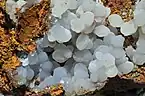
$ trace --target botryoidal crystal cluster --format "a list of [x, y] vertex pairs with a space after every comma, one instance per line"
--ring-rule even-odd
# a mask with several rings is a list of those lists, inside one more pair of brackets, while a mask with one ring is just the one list
[[[143, 65], [145, 62], [145, 12], [145, 0], [139, 0], [135, 3], [129, 0], [122, 0], [124, 7], [115, 5], [115, 1], [116, 2], [121, 0], [108, 0], [109, 4], [106, 4], [106, 2], [99, 0], [94, 1], [92, 0], [51, 0], [52, 13], [51, 14], [51, 22], [50, 29], [45, 33], [43, 37], [36, 40], [36, 50], [23, 58], [19, 58], [22, 64], [16, 70], [18, 74], [14, 77], [17, 79], [19, 86], [24, 84], [28, 86], [33, 90], [38, 91], [48, 88], [53, 85], [60, 84], [62, 85], [67, 95], [67, 96], [71, 96], [74, 94], [84, 94], [88, 92], [103, 88], [107, 82], [108, 78], [112, 78], [118, 75], [123, 76], [124, 74], [128, 74], [134, 70], [135, 70], [138, 65]], [[17, 19], [15, 16], [16, 8], [20, 8], [23, 13], [26, 9], [32, 5], [40, 2], [42, 0], [25, 0], [27, 1], [19, 0], [16, 2], [12, 0], [7, 0], [6, 4], [7, 6], [7, 11], [11, 19], [17, 23]], [[125, 47], [125, 43], [128, 37], [136, 38], [135, 39], [132, 44], [130, 43]], [[114, 5], [113, 10], [109, 5]], [[32, 30], [28, 28], [27, 33]], [[117, 9], [122, 8], [122, 11]], [[37, 81], [40, 84], [36, 84]], [[27, 26], [25, 26], [27, 30]], [[36, 32], [37, 30], [33, 31]]]

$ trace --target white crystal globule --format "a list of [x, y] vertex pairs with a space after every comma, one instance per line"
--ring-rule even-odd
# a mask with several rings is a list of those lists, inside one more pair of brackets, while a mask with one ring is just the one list
[[104, 37], [103, 41], [105, 45], [111, 45], [111, 38], [115, 36], [115, 34], [113, 32]]
[[57, 24], [53, 26], [51, 30], [51, 34], [53, 38], [54, 38], [59, 42], [68, 42], [72, 37], [70, 30], [66, 29], [62, 26], [59, 24]]
[[90, 40], [88, 35], [80, 34], [76, 41], [76, 47], [80, 50], [86, 49], [86, 48], [89, 44]]
[[105, 63], [104, 64], [105, 68], [109, 68], [110, 67], [115, 66], [115, 57], [110, 54], [111, 53], [106, 53], [105, 55], [104, 53], [102, 60], [104, 60]]
[[51, 43], [52, 42], [56, 41], [56, 40], [52, 35], [50, 32], [47, 33], [48, 39]]
[[82, 23], [83, 22], [85, 26], [86, 27], [91, 26], [93, 24], [94, 20], [94, 14], [93, 13], [88, 11], [88, 12], [83, 13], [80, 17]]
[[65, 28], [70, 30], [71, 28], [71, 20], [76, 19], [77, 19], [77, 15], [72, 12], [68, 11], [66, 12], [64, 12], [66, 13], [62, 15], [62, 19], [61, 19], [58, 21], [60, 25], [61, 25]]
[[48, 61], [45, 62], [41, 64], [43, 65], [41, 67], [43, 71], [47, 72], [51, 72], [53, 68], [53, 66], [52, 62]]
[[44, 81], [41, 82], [38, 86], [38, 88], [43, 89], [47, 87], [48, 86], [50, 86], [56, 84], [56, 82], [54, 80], [53, 76], [49, 76], [45, 78]]
[[43, 40], [42, 38], [42, 43], [40, 45], [43, 47], [48, 47], [49, 45], [49, 41], [47, 35], [44, 35]]
[[124, 63], [128, 61], [128, 57], [125, 56], [117, 59], [115, 59], [115, 62], [116, 66]]
[[28, 66], [27, 71], [27, 77], [25, 77], [29, 80], [31, 80], [34, 76], [34, 71], [30, 68]]
[[55, 77], [55, 81], [60, 82], [61, 78], [63, 77], [67, 77], [68, 75], [67, 70], [63, 67], [57, 67], [59, 68], [55, 68], [53, 74], [54, 79]]
[[92, 82], [97, 82], [98, 80], [98, 74], [94, 72], [95, 73], [91, 73], [90, 76], [90, 78]]
[[53, 16], [61, 18], [61, 16], [68, 8], [68, 0], [60, 0], [62, 1], [58, 0], [55, 0], [54, 4], [52, 8], [52, 14]]
[[144, 20], [145, 22], [145, 15], [144, 17], [145, 13], [145, 10], [135, 10], [134, 13], [134, 18], [135, 24], [139, 26], [143, 26], [145, 24]]
[[67, 59], [71, 58], [72, 54], [72, 52], [69, 48], [65, 48], [65, 47], [63, 48], [59, 47], [61, 48], [58, 47], [52, 54], [52, 58], [58, 62], [61, 63], [65, 62]]
[[95, 7], [95, 2], [92, 0], [83, 0], [85, 1], [81, 0], [83, 1], [82, 6], [84, 11], [90, 11], [91, 12]]
[[106, 10], [107, 12], [106, 8], [101, 4], [100, 3], [96, 4], [96, 5], [93, 11], [96, 17], [101, 17], [106, 16], [106, 12], [107, 14]]
[[133, 59], [133, 57], [134, 53], [135, 55], [135, 50], [132, 46], [128, 46], [125, 50], [126, 50], [127, 57], [128, 55], [131, 60]]
[[[94, 81], [96, 81], [96, 82], [104, 82], [105, 80], [107, 80], [107, 75], [106, 76], [105, 69], [103, 68], [100, 69], [97, 72], [94, 72], [92, 73], [92, 76], [91, 78], [93, 82], [93, 79], [94, 79]], [[93, 76], [95, 76], [97, 74], [97, 77], [95, 78]], [[96, 79], [96, 80], [95, 80]]]
[[78, 33], [82, 32], [85, 28], [85, 26], [83, 22], [82, 23], [81, 19], [77, 18], [72, 20], [71, 21], [71, 29], [77, 33]]
[[[77, 63], [74, 68], [74, 74], [75, 78], [84, 78], [84, 79], [89, 77], [88, 71], [86, 66], [85, 65], [81, 63]], [[83, 74], [83, 75], [82, 76], [82, 74]]]
[[111, 53], [116, 59], [126, 56], [125, 51], [121, 48], [113, 48], [111, 52]]
[[128, 36], [133, 34], [137, 31], [137, 27], [134, 23], [133, 21], [129, 21], [124, 23], [121, 25], [121, 32], [124, 36]]
[[40, 52], [38, 55], [38, 62], [41, 63], [42, 63], [48, 60], [48, 57], [46, 52]]
[[111, 14], [108, 18], [108, 20], [111, 26], [112, 25], [114, 27], [119, 27], [122, 26], [120, 25], [124, 23], [124, 22], [121, 17], [122, 16], [120, 16], [116, 14]]
[[75, 51], [73, 57], [76, 62], [86, 62], [87, 63], [93, 59], [93, 57], [92, 53], [88, 50], [83, 50], [79, 51]]
[[104, 62], [101, 60], [94, 60], [90, 62], [88, 68], [91, 73], [96, 72], [100, 69], [103, 68], [104, 68]]
[[94, 31], [94, 35], [95, 34], [100, 37], [102, 37], [106, 36], [111, 33], [109, 28], [103, 25], [99, 25], [101, 26], [97, 26]]
[[111, 44], [115, 47], [123, 47], [124, 42], [125, 38], [123, 36], [119, 35], [117, 36], [112, 36], [111, 40]]
[[84, 13], [83, 7], [82, 9], [82, 6], [79, 6], [77, 10], [76, 9], [76, 13], [79, 17], [80, 16]]
[[117, 66], [119, 72], [123, 73], [121, 74], [126, 74], [132, 71], [134, 67], [134, 64], [131, 62], [128, 61], [124, 63]]
[[143, 65], [145, 62], [145, 55], [144, 54], [140, 54], [136, 53], [133, 55], [133, 62], [138, 65]]
[[93, 47], [90, 49], [92, 53], [96, 50], [95, 49], [99, 47], [99, 46], [104, 44], [104, 42], [102, 40], [98, 39], [97, 39], [93, 41]]
[[19, 76], [26, 78], [27, 74], [27, 68], [22, 67], [18, 67], [17, 69], [18, 75]]
[[78, 1], [76, 0], [68, 0], [68, 9], [76, 9], [78, 6]]
[[106, 53], [110, 53], [111, 50], [112, 52], [112, 47], [104, 45], [100, 45], [99, 47], [95, 49], [94, 53], [95, 55], [95, 52], [102, 52], [103, 54]]
[[42, 81], [47, 77], [51, 75], [51, 74], [47, 72], [47, 73], [42, 70], [39, 74], [39, 78], [41, 82]]
[[104, 54], [102, 52], [96, 51], [95, 53], [94, 51], [94, 56], [99, 60], [103, 60], [103, 58]]
[[106, 73], [107, 77], [114, 77], [118, 74], [118, 70], [116, 66], [111, 66], [111, 67], [106, 69]]

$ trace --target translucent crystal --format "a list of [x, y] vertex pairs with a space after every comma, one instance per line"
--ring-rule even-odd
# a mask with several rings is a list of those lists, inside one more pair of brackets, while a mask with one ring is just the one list
[[105, 6], [101, 5], [103, 4], [97, 3], [93, 11], [96, 17], [99, 17], [106, 16], [106, 10]]
[[94, 91], [95, 90], [95, 86], [93, 84], [90, 80], [91, 79], [75, 79], [77, 80], [73, 81], [73, 85], [72, 83], [73, 89], [77, 95], [80, 95], [84, 93], [84, 91]]
[[145, 20], [144, 14], [145, 16], [145, 10], [135, 10], [134, 12], [134, 16], [135, 24], [139, 26], [143, 26], [145, 24], [144, 20]]
[[85, 28], [85, 26], [83, 22], [82, 23], [81, 19], [78, 18], [76, 19], [71, 20], [71, 29], [77, 33], [78, 33], [82, 32]]
[[145, 62], [145, 55], [143, 54], [141, 54], [135, 53], [133, 57], [133, 62], [138, 65], [143, 65]]
[[[89, 76], [87, 68], [84, 64], [80, 63], [77, 63], [74, 68], [74, 74], [75, 78], [88, 78]], [[82, 74], [83, 74], [83, 75], [82, 76]]]
[[91, 77], [90, 78], [92, 82], [102, 82], [106, 80], [107, 80], [107, 76], [105, 72], [105, 69], [103, 67], [101, 68], [95, 72], [91, 73]]
[[125, 36], [131, 35], [137, 31], [137, 27], [134, 23], [133, 21], [129, 21], [124, 23], [121, 25], [121, 33]]
[[48, 86], [50, 86], [56, 84], [56, 82], [55, 82], [53, 77], [51, 76], [49, 76], [45, 78], [43, 82], [41, 82], [38, 86], [38, 88], [43, 89], [47, 87]]
[[135, 49], [131, 46], [127, 46], [129, 47], [125, 48], [127, 56], [129, 56], [129, 57], [132, 61], [133, 56], [135, 52]]
[[76, 47], [80, 50], [81, 50], [85, 49], [88, 45], [90, 41], [89, 36], [88, 35], [80, 34], [76, 41]]
[[104, 68], [104, 62], [100, 60], [94, 60], [90, 62], [88, 68], [91, 73], [95, 72], [102, 68]]
[[120, 73], [121, 72], [122, 74], [126, 74], [132, 71], [134, 67], [134, 64], [131, 62], [128, 61], [124, 63], [117, 66], [117, 67]]
[[34, 72], [29, 66], [27, 69], [27, 78], [26, 76], [27, 80], [31, 80], [34, 76]]
[[71, 20], [72, 20], [77, 18], [76, 14], [72, 13], [74, 12], [68, 11], [66, 12], [62, 15], [62, 19], [59, 20], [60, 26], [61, 24], [64, 28], [68, 29], [71, 29]]
[[94, 20], [94, 14], [93, 13], [88, 11], [88, 12], [83, 13], [80, 17], [82, 23], [83, 21], [85, 26], [86, 27], [91, 26], [93, 24]]
[[112, 33], [108, 34], [108, 35], [104, 37], [103, 41], [105, 44], [106, 45], [111, 45], [111, 38], [115, 36], [115, 34], [113, 33]]
[[112, 47], [104, 45], [101, 45], [97, 48], [96, 49], [94, 52], [95, 55], [95, 51], [96, 52], [109, 53], [111, 50], [112, 52]]
[[39, 74], [39, 77], [42, 82], [46, 77], [47, 77], [51, 75], [48, 71], [47, 73], [42, 70]]
[[56, 40], [52, 35], [50, 32], [47, 33], [48, 39], [51, 43], [52, 42], [56, 41]]
[[66, 61], [66, 60], [72, 56], [72, 52], [69, 50], [61, 50], [57, 49], [59, 50], [55, 50], [52, 55], [53, 59], [60, 63], [62, 63]]
[[93, 52], [94, 52], [95, 49], [99, 47], [99, 46], [104, 44], [102, 40], [100, 39], [95, 39], [93, 43], [93, 47], [90, 49], [92, 53]]
[[122, 64], [128, 61], [128, 57], [125, 56], [117, 59], [115, 59], [115, 64], [118, 65]]
[[77, 5], [78, 1], [76, 0], [68, 0], [68, 8], [71, 9], [76, 9], [78, 6], [77, 7], [78, 3]]
[[43, 63], [41, 67], [43, 71], [47, 72], [51, 72], [53, 67], [53, 66], [52, 62], [48, 61], [47, 61]]
[[108, 18], [110, 24], [114, 27], [120, 27], [122, 23], [123, 25], [124, 22], [121, 17], [122, 16], [120, 16], [117, 14], [111, 14]]
[[97, 82], [98, 80], [98, 74], [94, 72], [95, 73], [91, 73], [90, 76], [90, 78], [92, 82]]
[[38, 55], [35, 51], [34, 53], [28, 55], [28, 59], [31, 66], [32, 65], [37, 64], [38, 60]]
[[80, 16], [84, 13], [83, 7], [82, 9], [82, 6], [79, 6], [77, 10], [76, 9], [76, 13], [79, 17]]
[[27, 74], [27, 69], [23, 67], [18, 67], [17, 69], [18, 75], [23, 77], [26, 78]]
[[123, 47], [123, 46], [125, 39], [123, 36], [119, 35], [117, 36], [112, 36], [111, 40], [111, 44], [115, 47]]
[[65, 28], [59, 24], [57, 24], [53, 26], [51, 30], [51, 34], [53, 38], [54, 37], [57, 41], [64, 42], [68, 42], [70, 40], [72, 36], [70, 30], [69, 30]]
[[[92, 33], [96, 25], [96, 23], [94, 23], [90, 26], [86, 26], [84, 30], [83, 29], [82, 33], [87, 34], [88, 34]], [[88, 25], [87, 22], [86, 24]]]
[[52, 8], [52, 14], [53, 16], [61, 18], [61, 15], [69, 8], [68, 4], [68, 0], [60, 0], [62, 1], [58, 0], [55, 0], [54, 6]]
[[106, 73], [107, 77], [114, 77], [118, 74], [118, 70], [116, 66], [111, 66], [108, 68], [106, 68]]
[[88, 50], [84, 50], [80, 51], [75, 51], [73, 57], [76, 62], [86, 62], [87, 63], [93, 59], [93, 57], [92, 53]]
[[57, 67], [59, 68], [55, 68], [53, 73], [53, 77], [54, 77], [56, 82], [60, 82], [61, 78], [64, 77], [68, 77], [68, 75], [67, 70], [63, 67]]
[[75, 60], [74, 62], [73, 58], [71, 58], [66, 61], [64, 66], [63, 67], [69, 72], [71, 72], [72, 67], [73, 68]]
[[39, 61], [37, 62], [42, 63], [46, 61], [49, 60], [47, 55], [46, 52], [40, 52], [38, 55], [38, 59]]
[[102, 60], [104, 55], [102, 52], [97, 51], [94, 53], [95, 57], [99, 60]]
[[60, 45], [59, 47], [59, 45], [55, 47], [56, 49], [52, 54], [52, 58], [58, 62], [61, 63], [65, 62], [69, 57], [70, 59], [72, 55], [72, 51], [68, 48], [67, 47], [62, 45], [63, 46]]
[[[48, 40], [48, 36], [46, 35], [45, 34], [40, 45], [42, 48], [50, 46], [48, 47], [54, 47], [56, 43], [57, 42], [51, 42]], [[55, 40], [54, 39], [54, 41], [55, 41]]]
[[83, 10], [86, 11], [92, 11], [95, 7], [95, 2], [92, 0], [84, 0], [82, 4]]
[[89, 42], [85, 49], [91, 49], [93, 46], [93, 41], [91, 39], [90, 37]]
[[110, 54], [111, 53], [107, 53], [105, 54], [104, 54], [102, 59], [100, 60], [104, 60], [104, 64], [105, 68], [109, 68], [113, 66], [115, 66], [115, 57]]
[[97, 26], [94, 31], [94, 32], [97, 36], [101, 37], [108, 36], [106, 35], [110, 34], [110, 29], [107, 27], [103, 25], [99, 25], [101, 26]]
[[126, 56], [125, 51], [121, 48], [113, 48], [111, 52], [111, 53], [116, 59]]

